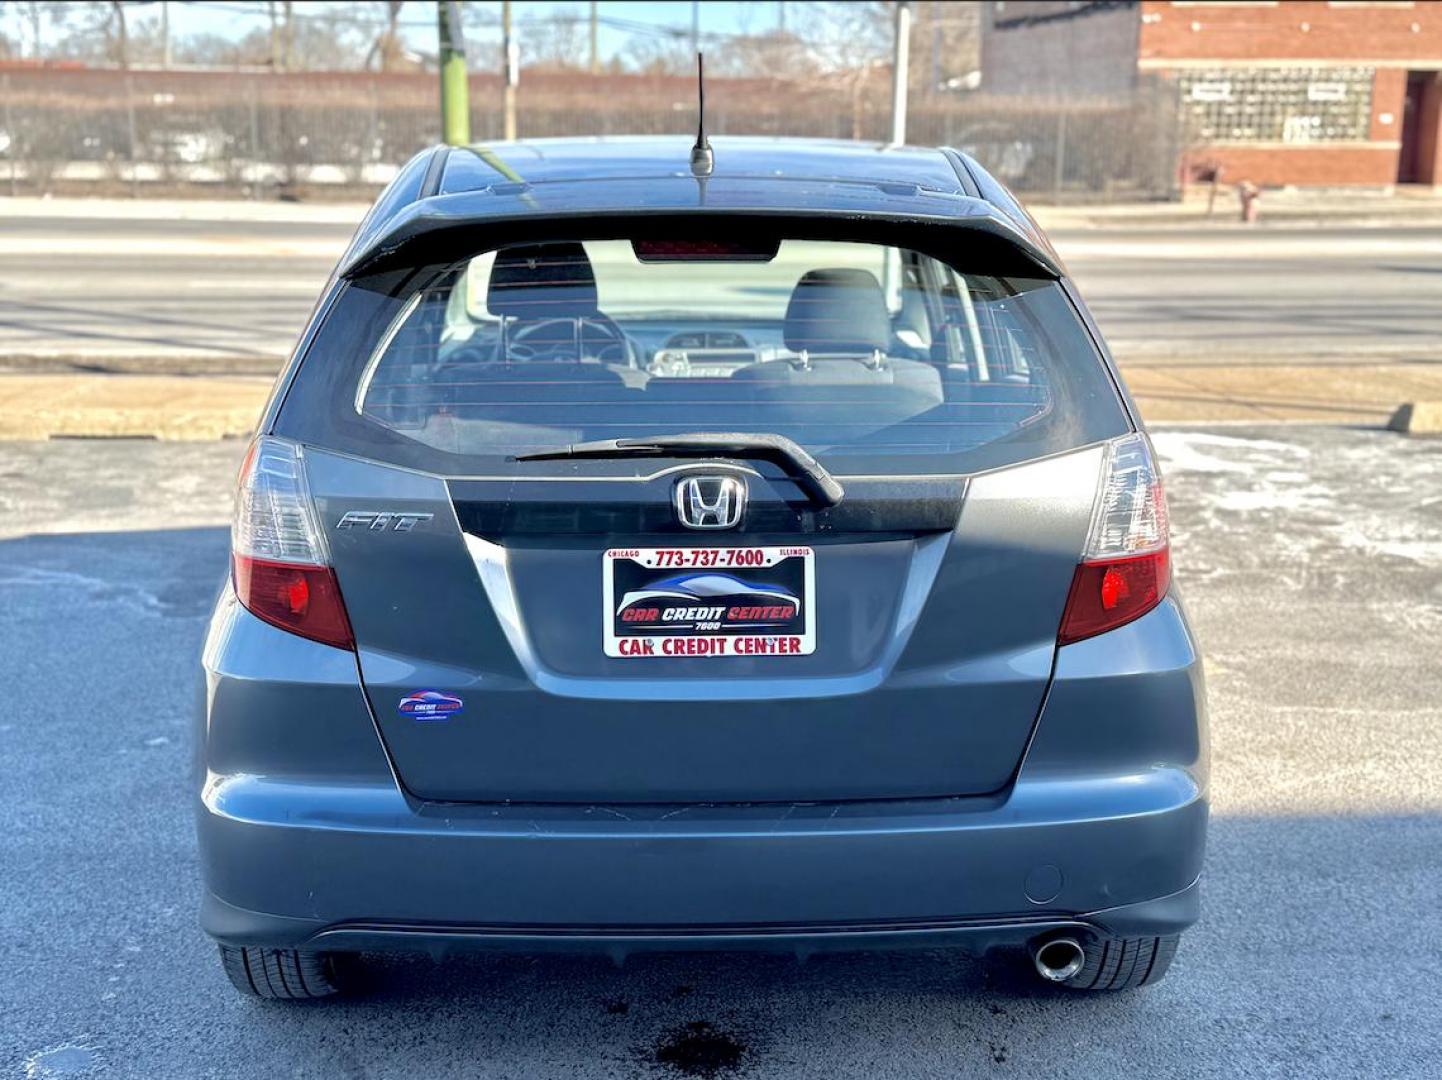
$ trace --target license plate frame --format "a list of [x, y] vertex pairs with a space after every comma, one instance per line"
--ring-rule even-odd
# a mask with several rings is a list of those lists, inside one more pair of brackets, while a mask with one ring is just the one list
[[658, 658], [795, 657], [811, 655], [816, 649], [815, 550], [805, 545], [677, 547], [660, 548], [611, 548], [603, 555], [603, 653], [618, 659]]

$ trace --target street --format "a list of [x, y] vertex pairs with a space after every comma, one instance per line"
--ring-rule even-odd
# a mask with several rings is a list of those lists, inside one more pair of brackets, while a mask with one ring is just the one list
[[[231, 484], [243, 443], [0, 442], [0, 683], [9, 698], [0, 716], [0, 929], [6, 977], [0, 983], [0, 1072], [28, 1077], [639, 1076], [895, 1077], [1016, 1076], [1298, 1077], [1435, 1077], [1442, 1020], [1436, 997], [1442, 876], [1442, 666], [1442, 444], [1362, 429], [1281, 427], [1157, 430], [1171, 498], [1177, 576], [1207, 656], [1213, 747], [1213, 807], [1201, 924], [1188, 935], [1166, 981], [1132, 995], [1086, 996], [1042, 988], [1026, 970], [935, 953], [792, 958], [745, 956], [638, 957], [619, 970], [603, 959], [484, 957], [385, 960], [371, 995], [352, 1002], [292, 1006], [243, 1001], [229, 986], [195, 921], [199, 884], [189, 806], [193, 703], [205, 614], [225, 568]], [[262, 317], [279, 339], [303, 316], [308, 263], [297, 268], [295, 287], [266, 289], [264, 263], [209, 267], [243, 282], [216, 293], [233, 342]], [[1424, 275], [1402, 257], [1360, 261], [1353, 276], [1322, 265], [1314, 283], [1350, 310]], [[1189, 319], [1132, 298], [1145, 278], [1113, 269], [1090, 279], [1100, 307], [1110, 288], [1112, 326], [1156, 335]], [[159, 262], [150, 279], [92, 280], [149, 319], [165, 273], [202, 272], [201, 260]], [[140, 330], [188, 342], [215, 340], [198, 290], [166, 315], [182, 325]], [[42, 295], [40, 272], [25, 284], [7, 255], [5, 294]], [[1436, 304], [1411, 323], [1419, 340], [1442, 327]], [[1286, 289], [1298, 311], [1325, 308], [1293, 281]]]
[[1211, 362], [1324, 361], [1354, 363], [1366, 360], [1434, 361], [1442, 341], [1442, 270], [1436, 258], [1442, 247], [1442, 228], [1355, 229], [1320, 226], [1303, 230], [1250, 231], [1243, 229], [1129, 229], [1052, 234], [1119, 361]]
[[[288, 352], [362, 209], [350, 206], [284, 207], [285, 215], [244, 219], [244, 205], [228, 220], [115, 216], [121, 210], [87, 210], [81, 202], [63, 216], [17, 215], [0, 222], [0, 369], [194, 371], [270, 374]], [[1062, 229], [1052, 235], [1120, 360], [1195, 364], [1245, 362], [1414, 363], [1431, 359], [1442, 346], [1442, 286], [1435, 254], [1442, 249], [1442, 227], [1434, 221], [1416, 226], [1241, 229], [1237, 227]]]

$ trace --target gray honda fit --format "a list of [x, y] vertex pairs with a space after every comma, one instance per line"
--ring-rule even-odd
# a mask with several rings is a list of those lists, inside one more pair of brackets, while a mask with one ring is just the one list
[[1167, 512], [1153, 452], [1102, 339], [1050, 245], [1007, 191], [964, 153], [848, 143], [721, 138], [698, 166], [682, 138], [529, 142], [424, 152], [403, 168], [358, 229], [277, 384], [239, 476], [230, 570], [204, 644], [196, 793], [205, 889], [201, 918], [237, 988], [266, 998], [311, 999], [345, 989], [361, 953], [389, 950], [838, 950], [943, 946], [1022, 955], [1043, 981], [1080, 990], [1123, 990], [1158, 981], [1196, 917], [1207, 816], [1207, 755], [1201, 660], [1170, 577]]

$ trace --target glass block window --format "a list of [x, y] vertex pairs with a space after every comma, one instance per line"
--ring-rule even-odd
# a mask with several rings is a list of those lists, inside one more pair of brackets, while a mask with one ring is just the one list
[[1290, 67], [1274, 68], [1196, 70], [1179, 73], [1181, 107], [1190, 120], [1191, 135], [1196, 140], [1208, 142], [1274, 142], [1365, 141], [1369, 136], [1374, 69], [1369, 67], [1325, 68]]

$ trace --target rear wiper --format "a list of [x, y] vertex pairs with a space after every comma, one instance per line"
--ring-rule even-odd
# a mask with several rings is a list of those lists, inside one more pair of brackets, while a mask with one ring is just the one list
[[594, 458], [598, 459], [646, 456], [695, 458], [728, 457], [771, 462], [779, 466], [813, 502], [825, 509], [840, 504], [845, 490], [818, 462], [792, 440], [780, 435], [737, 433], [694, 433], [582, 442], [555, 449], [516, 455], [512, 460], [529, 461]]

